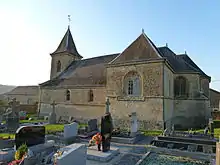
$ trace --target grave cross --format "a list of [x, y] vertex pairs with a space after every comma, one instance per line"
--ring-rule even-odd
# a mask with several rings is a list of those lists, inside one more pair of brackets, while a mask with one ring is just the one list
[[14, 98], [11, 102], [11, 107], [13, 111], [15, 107], [16, 109], [17, 104], [18, 106], [18, 101], [17, 103], [16, 98]]
[[108, 96], [106, 99], [106, 104], [105, 102], [106, 106], [106, 113], [109, 113], [109, 109], [110, 103]]
[[51, 104], [53, 108], [53, 112], [55, 112], [55, 106], [57, 105], [54, 100], [52, 104]]

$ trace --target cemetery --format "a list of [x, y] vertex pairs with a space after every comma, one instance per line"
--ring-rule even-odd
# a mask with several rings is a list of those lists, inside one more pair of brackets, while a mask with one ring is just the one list
[[[145, 136], [139, 129], [136, 111], [130, 114], [131, 121], [130, 128], [126, 130], [120, 129], [120, 125], [116, 127], [113, 122], [110, 109], [110, 103], [107, 98], [106, 105], [106, 113], [98, 119], [90, 119], [85, 123], [81, 123], [73, 119], [59, 119], [56, 115], [56, 102], [51, 103], [53, 110], [49, 115], [47, 120], [25, 120], [22, 122], [19, 118], [19, 103], [15, 100], [10, 101], [10, 108], [4, 116], [5, 121], [4, 124], [5, 129], [1, 131], [5, 138], [0, 140], [0, 162], [15, 164], [41, 165], [45, 164], [72, 165], [108, 164], [117, 165], [121, 164], [130, 165], [151, 165], [155, 164], [180, 165], [214, 165], [217, 160], [219, 161], [219, 155], [218, 142], [214, 135], [214, 125], [212, 119], [208, 124], [210, 129], [210, 133], [179, 131], [173, 126], [169, 129], [164, 130], [162, 134], [160, 130], [150, 133], [157, 136]], [[99, 135], [100, 144], [93, 140]]]

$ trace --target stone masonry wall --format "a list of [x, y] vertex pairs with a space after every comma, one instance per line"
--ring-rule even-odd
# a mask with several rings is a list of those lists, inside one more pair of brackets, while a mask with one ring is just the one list
[[185, 128], [193, 128], [204, 127], [208, 122], [208, 120], [211, 116], [211, 110], [209, 107], [209, 100], [174, 100], [174, 118], [173, 116], [172, 122], [180, 127]]
[[[62, 87], [64, 88], [46, 89], [42, 89], [41, 92], [41, 102], [46, 103], [51, 103], [55, 100], [57, 103], [64, 104], [84, 105], [101, 105], [105, 104], [105, 101], [106, 91], [105, 87], [90, 87], [92, 88], [87, 87], [83, 88], [72, 87], [66, 88], [68, 87]], [[92, 90], [93, 92], [93, 98], [94, 98], [92, 102], [89, 102], [89, 91]], [[66, 99], [66, 90], [69, 90], [70, 92], [70, 99], [68, 102]]]
[[178, 77], [179, 76], [183, 76], [187, 79], [189, 84], [188, 83], [189, 87], [189, 92], [188, 90], [189, 94], [189, 98], [194, 98], [194, 94], [200, 91], [200, 76], [197, 74], [174, 74], [174, 78]]
[[[51, 70], [50, 77], [51, 79], [55, 77], [59, 74], [74, 60], [74, 56], [66, 53], [61, 53], [59, 54], [53, 55], [51, 61]], [[60, 59], [61, 65], [61, 72], [58, 72], [57, 74], [57, 63]]]
[[[162, 77], [163, 69], [163, 63], [145, 63], [147, 64], [131, 65], [125, 66], [111, 67], [107, 68], [107, 96], [109, 96], [111, 105], [110, 106], [112, 116], [116, 124], [122, 127], [128, 126], [130, 119], [128, 115], [132, 112], [137, 112], [139, 123], [143, 128], [148, 129], [163, 128], [163, 101], [162, 97], [163, 91], [163, 81]], [[123, 87], [124, 81], [124, 76], [131, 71], [137, 72], [140, 75], [142, 87], [141, 92], [142, 90], [141, 96], [137, 97], [129, 97], [124, 95], [124, 91]]]
[[163, 70], [163, 64], [162, 62], [158, 63], [150, 63], [135, 65], [131, 65], [115, 67], [111, 67], [107, 68], [107, 87], [106, 85], [107, 91], [107, 95], [110, 96], [115, 97], [119, 96], [123, 97], [124, 92], [123, 91], [123, 84], [124, 76], [131, 71], [135, 71], [136, 72], [141, 76], [142, 84], [142, 95], [148, 97], [155, 97], [162, 96], [163, 92], [163, 80], [162, 76]]
[[201, 90], [204, 92], [205, 96], [208, 96], [206, 97], [210, 98], [209, 87], [209, 80], [206, 78], [201, 78], [200, 81], [201, 86]]
[[[41, 99], [40, 110], [41, 114], [46, 114], [48, 115], [52, 110], [52, 106], [49, 104], [51, 104], [53, 100], [57, 103], [56, 109], [58, 117], [59, 116], [71, 116], [77, 118], [86, 118], [84, 119], [93, 118], [98, 118], [105, 113], [105, 88], [101, 87], [97, 87], [91, 88], [93, 87], [90, 88], [62, 88], [51, 90], [53, 89], [42, 89], [41, 92]], [[87, 101], [89, 100], [89, 90], [93, 90], [93, 92], [94, 100], [91, 102]], [[70, 90], [71, 95], [69, 101], [66, 101], [66, 97], [65, 94], [67, 89]]]
[[[104, 105], [86, 106], [77, 105], [65, 104], [57, 104], [56, 106], [56, 110], [57, 118], [61, 117], [62, 116], [66, 117], [70, 117], [70, 116], [74, 118], [75, 119], [90, 119], [95, 118], [97, 119], [101, 117], [101, 115], [103, 115], [105, 111], [105, 107]], [[46, 116], [48, 116], [51, 111], [52, 113], [52, 106], [49, 104], [41, 103], [40, 110], [41, 115]]]

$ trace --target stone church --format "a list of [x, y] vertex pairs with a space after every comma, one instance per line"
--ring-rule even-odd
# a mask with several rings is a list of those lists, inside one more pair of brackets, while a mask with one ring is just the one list
[[99, 118], [105, 111], [105, 106], [106, 96], [110, 101], [110, 110], [114, 121], [116, 125], [128, 125], [130, 120], [129, 116], [132, 112], [136, 112], [141, 127], [149, 129], [163, 128], [173, 124], [177, 127], [195, 127], [206, 123], [211, 116], [209, 97], [209, 85], [211, 78], [202, 71], [190, 58], [187, 54], [175, 54], [168, 46], [162, 47], [156, 47], [154, 44], [143, 31], [131, 44], [120, 53], [105, 55], [87, 59], [83, 59], [83, 56], [79, 53], [75, 44], [69, 26], [66, 32], [58, 47], [51, 55], [51, 67], [50, 80], [39, 85], [39, 109], [41, 114], [47, 114], [52, 111], [51, 103], [54, 99], [57, 104], [57, 112], [58, 116], [72, 116], [77, 119]]
[[37, 99], [39, 106], [39, 111], [41, 115], [48, 115], [52, 110], [51, 104], [54, 100], [57, 104], [56, 108], [57, 116], [67, 117], [71, 116], [79, 120], [94, 118], [100, 118], [105, 112], [105, 106], [106, 98], [110, 99], [110, 109], [115, 125], [126, 126], [130, 123], [130, 113], [136, 112], [141, 128], [150, 129], [159, 129], [169, 127], [174, 124], [176, 128], [197, 127], [206, 124], [211, 115], [210, 101], [209, 96], [209, 85], [211, 78], [202, 71], [190, 58], [186, 53], [182, 54], [175, 54], [168, 46], [158, 47], [153, 43], [143, 31], [131, 44], [120, 53], [98, 56], [93, 58], [85, 59], [78, 51], [75, 44], [69, 26], [66, 32], [58, 47], [51, 55], [51, 67], [50, 80], [43, 83], [38, 86], [26, 87], [20, 87], [20, 92], [25, 88], [27, 93], [25, 95], [19, 95], [18, 99], [22, 96], [22, 100], [27, 100], [26, 96], [31, 97], [32, 101]]

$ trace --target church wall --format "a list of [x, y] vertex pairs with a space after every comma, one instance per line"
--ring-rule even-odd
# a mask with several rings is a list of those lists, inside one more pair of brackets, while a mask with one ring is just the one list
[[[62, 116], [66, 117], [70, 117], [71, 116], [75, 118], [73, 119], [80, 120], [87, 120], [93, 118], [99, 118], [104, 114], [105, 110], [105, 106], [104, 104], [102, 105], [83, 105], [67, 104], [57, 103], [56, 107], [56, 111], [57, 117], [58, 118]], [[50, 104], [46, 103], [41, 103], [40, 110], [40, 114], [43, 115], [48, 116], [51, 111], [52, 113], [52, 107]]]
[[215, 110], [213, 109], [219, 110], [220, 106], [219, 108], [220, 102], [220, 92], [216, 91], [212, 89], [210, 89], [210, 105], [213, 110]]
[[2, 98], [7, 102], [12, 99], [15, 98], [22, 104], [35, 104], [39, 100], [38, 96], [39, 92], [39, 87], [37, 86], [19, 86], [15, 88], [11, 91], [2, 95]]
[[165, 120], [164, 122], [166, 123], [166, 127], [170, 127], [171, 126], [171, 122], [172, 120], [171, 121], [173, 114], [173, 96], [174, 90], [173, 81], [174, 83], [173, 76], [174, 78], [173, 72], [170, 70], [171, 69], [166, 66], [168, 65], [164, 65], [164, 120]]
[[[83, 87], [85, 88], [79, 87], [68, 87], [70, 88], [64, 87], [59, 87], [61, 88], [51, 89], [41, 89], [41, 102], [50, 103], [54, 100], [59, 103], [68, 104], [77, 104], [82, 105], [80, 104], [90, 105], [99, 104], [97, 105], [104, 104], [105, 104], [106, 88], [104, 87]], [[93, 101], [91, 102], [89, 102], [89, 91], [92, 90], [93, 92]], [[68, 102], [66, 99], [66, 91], [69, 90], [70, 92], [70, 99]]]
[[193, 98], [195, 94], [196, 93], [200, 91], [200, 76], [197, 74], [174, 74], [174, 78], [179, 77], [177, 76], [182, 76], [186, 78], [188, 80], [189, 84], [189, 98]]
[[34, 103], [38, 102], [39, 99], [38, 94], [34, 95], [27, 95], [23, 94], [17, 95], [19, 94], [15, 95], [17, 94], [13, 95], [8, 95], [5, 97], [5, 101], [12, 100], [10, 99], [17, 98], [15, 99], [21, 103], [19, 104], [36, 104]]
[[210, 98], [209, 83], [209, 80], [206, 78], [200, 78], [201, 90], [202, 91], [204, 92], [205, 96], [208, 96], [206, 97]]
[[163, 100], [160, 98], [147, 98], [143, 101], [120, 101], [116, 99], [118, 98], [110, 98], [110, 109], [114, 123], [115, 126], [119, 126], [122, 128], [130, 128], [130, 119], [129, 115], [133, 112], [137, 112], [137, 117], [139, 121], [139, 128], [142, 129], [161, 129], [163, 124]]
[[107, 95], [110, 96], [123, 96], [123, 79], [126, 74], [131, 71], [135, 71], [139, 74], [140, 74], [142, 81], [142, 95], [146, 97], [155, 97], [162, 96], [163, 94], [163, 81], [162, 77], [163, 71], [163, 63], [161, 62], [154, 63], [138, 64], [123, 66], [115, 67], [111, 67], [107, 68]]
[[189, 128], [193, 127], [192, 128], [204, 126], [206, 124], [207, 124], [209, 117], [210, 119], [211, 114], [211, 110], [209, 106], [209, 100], [199, 99], [201, 100], [194, 100], [190, 99], [192, 100], [174, 100], [174, 114], [173, 123], [177, 125], [179, 126], [177, 127]]
[[[163, 100], [162, 96], [163, 92], [163, 81], [162, 77], [163, 71], [163, 63], [155, 62], [156, 63], [137, 64], [124, 66], [112, 67], [107, 67], [107, 96], [109, 96], [111, 105], [110, 108], [114, 119], [116, 123], [120, 122], [120, 124], [123, 128], [124, 125], [129, 125], [129, 119], [128, 115], [133, 111], [137, 111], [138, 118], [140, 121], [140, 125], [146, 129], [162, 128], [163, 118]], [[130, 98], [124, 95], [123, 88], [123, 79], [126, 74], [131, 71], [135, 71], [141, 76], [142, 82], [142, 94], [140, 97]]]
[[[100, 115], [103, 115], [105, 111], [105, 100], [106, 92], [105, 87], [86, 87], [82, 88], [78, 87], [78, 88], [74, 87], [76, 88], [71, 87], [73, 88], [68, 88], [53, 89], [55, 90], [49, 89], [42, 89], [41, 96], [41, 103], [40, 108], [41, 114], [43, 114], [48, 115], [51, 111], [52, 113], [52, 108], [51, 104], [54, 99], [57, 104], [57, 115], [60, 116], [72, 116], [77, 119], [81, 119], [82, 118], [86, 119], [91, 118], [98, 118], [102, 116]], [[87, 101], [89, 100], [89, 91], [92, 90], [93, 92], [94, 100], [91, 102]], [[70, 92], [70, 101], [66, 101], [66, 90], [68, 89]]]

